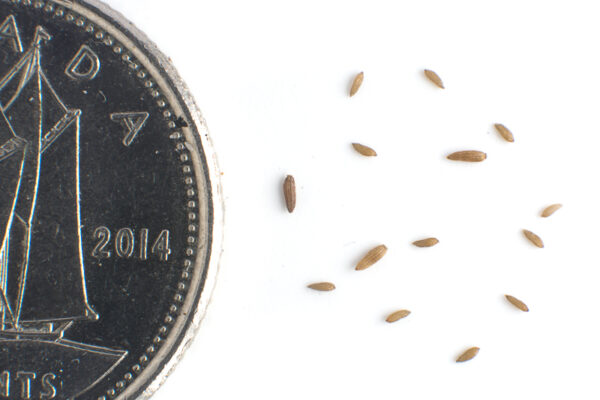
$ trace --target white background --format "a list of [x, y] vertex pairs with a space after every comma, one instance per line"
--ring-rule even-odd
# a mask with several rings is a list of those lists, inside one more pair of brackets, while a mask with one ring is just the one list
[[[197, 339], [155, 399], [412, 399], [597, 399], [600, 350], [600, 266], [597, 248], [600, 223], [598, 182], [600, 133], [600, 26], [596, 1], [428, 1], [110, 0], [111, 4], [150, 36], [175, 63], [206, 117], [221, 163], [226, 206], [225, 252], [211, 306]], [[294, 174], [298, 185], [298, 210], [291, 216], [285, 211], [280, 188], [286, 174]], [[387, 256], [373, 268], [358, 273], [352, 268], [368, 249], [384, 242], [390, 249]], [[489, 159], [482, 164], [466, 165], [444, 160], [448, 153], [466, 148], [487, 151]], [[306, 284], [322, 280], [333, 281], [339, 289], [328, 294], [306, 290]], [[380, 156], [371, 160], [357, 155], [349, 144], [356, 141], [372, 146]], [[455, 357], [470, 346], [482, 347], [479, 356], [467, 364], [454, 364]], [[502, 298], [506, 292], [522, 299], [532, 308], [528, 315], [513, 308]], [[424, 67], [437, 71], [448, 88], [440, 91], [422, 76]], [[515, 144], [505, 143], [492, 128], [499, 121], [515, 132]], [[524, 227], [542, 236], [547, 248], [536, 249], [521, 236]], [[353, 99], [346, 94], [354, 74], [365, 71], [364, 85]], [[410, 242], [430, 235], [441, 239], [438, 247], [416, 250]], [[413, 315], [392, 325], [383, 321], [387, 314], [405, 307]], [[545, 205], [561, 202], [566, 206], [546, 221], [538, 216]]]

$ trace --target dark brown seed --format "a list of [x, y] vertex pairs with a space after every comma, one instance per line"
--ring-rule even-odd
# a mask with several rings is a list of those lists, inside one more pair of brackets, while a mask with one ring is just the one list
[[524, 312], [529, 312], [529, 309], [527, 305], [520, 300], [510, 295], [505, 295], [506, 299], [514, 306], [520, 310]]
[[367, 157], [372, 157], [377, 156], [377, 155], [376, 151], [369, 147], [358, 143], [353, 143], [352, 145], [355, 150], [360, 154]]
[[439, 240], [435, 238], [428, 238], [426, 239], [420, 240], [413, 242], [413, 245], [417, 247], [423, 248], [430, 247], [437, 245], [439, 242]]
[[350, 91], [350, 97], [354, 96], [357, 93], [361, 86], [363, 82], [364, 78], [364, 72], [359, 72], [361, 73], [357, 74], [353, 81]]
[[481, 349], [477, 347], [473, 347], [467, 350], [457, 358], [456, 362], [459, 363], [465, 362], [471, 360], [475, 357], [476, 357], [480, 350]]
[[289, 175], [285, 179], [283, 188], [285, 201], [287, 209], [291, 213], [293, 212], [296, 206], [296, 191], [295, 180], [293, 176]]
[[406, 310], [399, 310], [389, 315], [386, 319], [387, 323], [392, 323], [404, 318], [408, 317], [411, 313], [410, 311]]
[[541, 216], [544, 218], [550, 217], [552, 215], [561, 208], [562, 208], [562, 204], [554, 204], [550, 206], [549, 206], [543, 210]]
[[526, 238], [533, 244], [539, 248], [544, 248], [544, 245], [542, 240], [539, 236], [528, 230], [523, 230], [523, 232]]
[[514, 142], [514, 137], [511, 131], [502, 124], [495, 124], [495, 127], [500, 134], [506, 141], [510, 142]]
[[387, 251], [387, 247], [384, 245], [380, 245], [371, 250], [360, 260], [356, 266], [355, 270], [363, 270], [369, 268], [384, 257]]
[[442, 89], [446, 89], [445, 88], [441, 79], [434, 71], [429, 70], [425, 69], [424, 72], [425, 76], [432, 82], [437, 86]]
[[480, 162], [485, 161], [487, 157], [486, 153], [479, 151], [471, 150], [466, 151], [461, 151], [453, 153], [446, 157], [450, 160], [456, 161], [473, 162]]
[[319, 282], [321, 283], [316, 283], [308, 285], [307, 287], [314, 290], [319, 291], [331, 291], [337, 288], [335, 286], [333, 283], [327, 282]]

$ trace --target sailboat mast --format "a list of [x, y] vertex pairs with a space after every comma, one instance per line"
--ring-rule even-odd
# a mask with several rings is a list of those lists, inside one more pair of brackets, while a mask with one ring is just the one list
[[2, 298], [0, 298], [0, 330], [6, 329], [5, 321], [6, 315], [7, 310], [4, 309], [8, 306], [8, 302], [5, 295], [7, 275], [7, 266], [6, 259], [4, 255], [4, 245], [2, 245], [2, 249], [0, 249], [0, 290]]

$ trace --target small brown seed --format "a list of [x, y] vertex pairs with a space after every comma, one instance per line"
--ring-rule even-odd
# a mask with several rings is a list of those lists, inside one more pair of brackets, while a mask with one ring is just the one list
[[429, 70], [425, 69], [424, 72], [425, 76], [432, 82], [437, 86], [442, 89], [446, 89], [445, 88], [441, 79], [434, 71]]
[[528, 230], [523, 230], [523, 233], [528, 240], [533, 244], [539, 248], [544, 248], [544, 245], [542, 240], [539, 236]]
[[371, 250], [360, 260], [356, 266], [355, 270], [364, 270], [370, 267], [380, 260], [384, 257], [387, 251], [387, 247], [385, 245], [381, 245], [376, 247]]
[[377, 155], [376, 151], [369, 147], [358, 143], [353, 143], [352, 145], [355, 150], [360, 154], [367, 157], [372, 157], [377, 156]]
[[404, 318], [408, 317], [411, 313], [410, 311], [406, 310], [399, 310], [389, 315], [386, 319], [387, 323], [392, 323]]
[[487, 154], [483, 152], [479, 151], [471, 150], [466, 151], [461, 151], [453, 153], [447, 156], [448, 159], [453, 161], [476, 162], [481, 162], [487, 159]]
[[481, 349], [477, 347], [473, 347], [467, 350], [457, 358], [456, 362], [459, 363], [465, 362], [471, 360], [475, 357], [476, 357], [480, 350]]
[[353, 81], [350, 91], [350, 97], [354, 96], [357, 93], [361, 86], [363, 82], [364, 78], [364, 72], [359, 72], [361, 73], [357, 74]]
[[554, 204], [550, 206], [549, 206], [543, 210], [541, 216], [544, 218], [550, 217], [552, 215], [561, 208], [562, 208], [562, 204]]
[[524, 312], [529, 312], [529, 309], [527, 305], [520, 300], [510, 295], [505, 295], [506, 299], [514, 306], [520, 310]]
[[293, 176], [289, 175], [285, 179], [283, 188], [285, 201], [287, 209], [288, 209], [289, 213], [293, 212], [296, 206], [296, 189], [295, 180]]
[[510, 142], [514, 142], [514, 137], [511, 131], [502, 124], [495, 124], [495, 127], [500, 134], [506, 141]]
[[335, 286], [333, 283], [327, 282], [319, 282], [321, 283], [316, 283], [308, 285], [307, 287], [314, 290], [319, 291], [331, 291], [337, 288]]
[[437, 245], [440, 241], [436, 238], [429, 238], [421, 240], [420, 240], [413, 242], [413, 245], [417, 247], [423, 248], [430, 247]]

